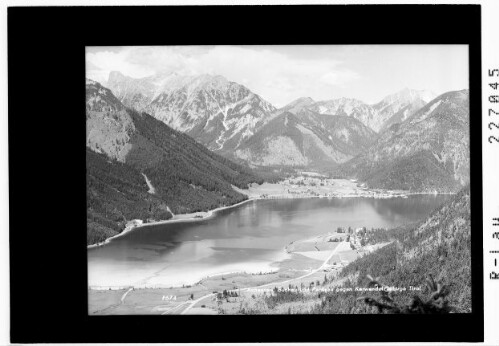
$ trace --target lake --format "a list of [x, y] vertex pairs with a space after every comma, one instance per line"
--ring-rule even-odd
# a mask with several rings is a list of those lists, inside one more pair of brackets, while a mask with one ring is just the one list
[[277, 262], [289, 258], [283, 248], [290, 242], [333, 231], [340, 227], [381, 227], [388, 228], [423, 219], [433, 210], [452, 196], [446, 195], [414, 195], [407, 198], [378, 199], [370, 198], [322, 198], [254, 200], [236, 207], [219, 211], [213, 218], [192, 222], [183, 222], [141, 227], [113, 240], [104, 246], [88, 249], [88, 273], [89, 285], [93, 287], [102, 286], [180, 286], [194, 283], [206, 276], [237, 271], [258, 272], [275, 271]]

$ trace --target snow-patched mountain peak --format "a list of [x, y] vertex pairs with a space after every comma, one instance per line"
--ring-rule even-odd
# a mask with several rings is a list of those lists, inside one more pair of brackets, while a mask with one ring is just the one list
[[376, 117], [380, 120], [379, 124], [378, 131], [382, 131], [394, 124], [404, 121], [426, 104], [437, 96], [432, 91], [424, 90], [418, 90], [406, 88], [398, 92], [387, 96], [383, 100], [372, 106], [377, 115]]
[[203, 90], [220, 89], [220, 90], [228, 88], [229, 82], [225, 77], [217, 75], [213, 76], [213, 75], [206, 74], [195, 76], [185, 76], [174, 73], [166, 76], [154, 76], [151, 78], [153, 83], [157, 86], [156, 94], [163, 92], [167, 93], [176, 90], [184, 88], [190, 93], [203, 89]]
[[223, 89], [228, 87], [230, 82], [225, 77], [218, 75], [211, 75], [207, 74], [199, 75], [181, 75], [175, 72], [168, 72], [164, 71], [147, 77], [139, 78], [134, 78], [126, 76], [120, 72], [116, 71], [112, 71], [109, 75], [107, 85], [115, 91], [120, 98], [125, 90], [129, 92], [140, 92], [150, 98], [154, 98], [163, 93], [169, 93], [184, 88], [190, 93], [194, 92], [200, 89]]
[[315, 111], [322, 114], [346, 115], [351, 116], [354, 111], [357, 107], [365, 106], [366, 104], [359, 100], [351, 98], [347, 98], [341, 97], [343, 98], [339, 98], [330, 100], [320, 101], [315, 104]]
[[257, 127], [275, 110], [274, 106], [244, 86], [228, 80], [224, 76], [207, 74], [195, 75], [182, 75], [175, 73], [162, 72], [148, 77], [137, 79], [125, 77], [121, 74], [112, 73], [109, 77], [109, 87], [122, 102], [127, 106], [150, 114], [177, 130], [187, 133], [213, 150], [233, 150], [245, 138], [252, 135]]
[[114, 96], [110, 90], [104, 87], [99, 83], [93, 80], [86, 78], [86, 107], [88, 111], [102, 112], [119, 111], [124, 108], [120, 101]]
[[292, 106], [301, 105], [309, 105], [315, 102], [311, 97], [301, 97], [289, 103], [286, 107], [289, 106], [294, 107]]
[[207, 88], [216, 88], [214, 89], [227, 87], [229, 83], [229, 81], [224, 77], [220, 75], [216, 75], [204, 74], [196, 78], [196, 82], [200, 87]]
[[109, 73], [108, 80], [108, 81], [128, 78], [130, 77], [125, 76], [125, 75], [118, 71], [112, 71]]
[[404, 88], [404, 89], [396, 93], [387, 96], [380, 102], [385, 104], [402, 103], [407, 103], [414, 102], [417, 100], [421, 100], [427, 103], [435, 98], [437, 95], [433, 92], [429, 90], [419, 90]]
[[292, 113], [295, 114], [303, 109], [309, 107], [315, 103], [315, 101], [310, 97], [300, 97], [283, 107], [278, 111], [283, 112], [287, 111]]
[[333, 99], [315, 102], [309, 98], [300, 98], [281, 109], [296, 113], [305, 108], [320, 114], [342, 115], [354, 117], [373, 130], [379, 132], [394, 124], [405, 120], [417, 110], [436, 97], [433, 92], [425, 90], [417, 90], [406, 88], [396, 93], [389, 95], [379, 102], [372, 106], [357, 99], [344, 97]]

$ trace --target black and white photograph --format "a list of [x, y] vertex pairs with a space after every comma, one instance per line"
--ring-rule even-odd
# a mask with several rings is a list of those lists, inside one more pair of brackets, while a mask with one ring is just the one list
[[7, 88], [3, 132], [6, 177], [0, 179], [7, 207], [0, 210], [0, 218], [8, 230], [1, 239], [0, 263], [7, 292], [0, 298], [0, 344], [81, 344], [326, 343], [478, 343], [491, 346], [498, 338], [497, 321], [499, 266], [499, 188], [497, 155], [499, 148], [499, 53], [495, 36], [499, 6], [492, 0], [470, 0], [468, 4], [379, 0], [375, 2], [272, 0], [147, 1], [140, 5], [129, 1], [49, 5], [41, 0], [7, 0], [3, 79]]
[[197, 45], [188, 46], [91, 46], [85, 47], [88, 301], [88, 315], [252, 315], [275, 314], [419, 314], [472, 313], [471, 284], [469, 52], [467, 45]]

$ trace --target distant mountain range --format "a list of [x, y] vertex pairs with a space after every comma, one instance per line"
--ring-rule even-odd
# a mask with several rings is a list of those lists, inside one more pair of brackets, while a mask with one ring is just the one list
[[219, 206], [230, 205], [248, 198], [235, 191], [232, 187], [246, 188], [250, 182], [263, 182], [252, 171], [212, 152], [186, 134], [176, 131], [164, 123], [145, 113], [126, 108], [112, 92], [98, 83], [87, 79], [86, 83], [87, 145], [87, 199], [88, 243], [91, 244], [105, 239], [120, 232], [128, 220], [135, 219], [149, 220], [168, 219], [175, 213], [184, 213], [209, 210]]
[[[404, 120], [433, 97], [431, 92], [405, 89], [396, 94], [388, 96], [378, 103], [372, 106], [355, 99], [340, 99], [316, 102], [309, 98], [301, 98], [278, 110], [261, 97], [240, 84], [228, 81], [222, 76], [201, 75], [197, 76], [182, 76], [175, 74], [161, 74], [139, 79], [130, 78], [118, 72], [110, 72], [107, 85], [125, 106], [148, 113], [172, 127], [189, 135], [212, 150], [232, 159], [258, 166], [310, 166], [317, 167], [345, 162], [355, 156], [374, 140], [378, 131], [384, 130], [387, 126]], [[279, 136], [275, 130], [275, 126], [281, 126]], [[281, 115], [287, 112], [294, 114], [286, 116]], [[331, 128], [332, 124], [340, 127]], [[286, 123], [284, 119], [292, 119]]]
[[420, 108], [437, 96], [434, 92], [423, 90], [414, 90], [406, 88], [399, 92], [388, 96], [374, 105], [370, 105], [355, 99], [342, 98], [325, 101], [315, 102], [307, 107], [319, 113], [324, 114], [348, 115], [357, 119], [376, 132], [380, 132], [395, 123], [403, 121]]
[[148, 113], [164, 123], [190, 136], [203, 145], [231, 160], [254, 167], [288, 167], [316, 169], [340, 173], [345, 176], [358, 178], [372, 187], [397, 188], [418, 191], [454, 191], [464, 185], [469, 179], [468, 117], [469, 113], [467, 91], [453, 92], [438, 96], [431, 91], [407, 89], [385, 97], [380, 102], [370, 105], [356, 99], [341, 98], [322, 101], [315, 101], [308, 97], [302, 97], [279, 109], [242, 85], [228, 81], [222, 76], [201, 75], [197, 76], [182, 76], [175, 74], [161, 74], [139, 79], [130, 78], [118, 72], [111, 72], [107, 85], [122, 105]]

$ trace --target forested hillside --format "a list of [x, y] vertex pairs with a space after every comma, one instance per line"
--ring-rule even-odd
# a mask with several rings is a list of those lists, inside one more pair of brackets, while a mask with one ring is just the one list
[[86, 156], [87, 164], [87, 244], [94, 244], [121, 232], [125, 226], [126, 222], [133, 219], [145, 220], [150, 219], [165, 220], [171, 218], [172, 214], [168, 210], [167, 204], [158, 196], [148, 193], [148, 187], [146, 181], [139, 171], [129, 165], [110, 159], [106, 155], [95, 152], [87, 148]]
[[87, 85], [87, 193], [88, 219], [88, 243], [94, 243], [120, 232], [126, 222], [132, 219], [167, 219], [172, 216], [168, 209], [175, 214], [209, 210], [221, 206], [231, 205], [248, 198], [232, 189], [232, 185], [245, 189], [252, 182], [260, 183], [264, 181], [250, 170], [232, 162], [210, 151], [187, 135], [172, 129], [167, 125], [147, 114], [120, 106], [118, 101], [110, 91], [99, 84], [89, 81]]
[[[468, 186], [463, 189], [450, 201], [435, 211], [424, 221], [416, 225], [396, 228], [388, 232], [393, 242], [389, 245], [363, 257], [351, 263], [343, 269], [340, 276], [348, 279], [344, 287], [365, 287], [369, 284], [368, 274], [386, 286], [401, 287], [422, 287], [422, 291], [397, 293], [393, 295], [395, 302], [403, 305], [408, 303], [415, 294], [424, 299], [429, 297], [431, 293], [424, 289], [426, 279], [431, 275], [437, 282], [447, 286], [449, 293], [447, 298], [450, 307], [456, 312], [471, 312], [471, 241], [470, 208], [470, 191]], [[355, 300], [361, 296], [366, 296], [365, 292], [354, 292], [339, 296], [327, 295], [315, 308], [313, 312], [324, 313], [364, 313], [373, 311], [370, 307]]]

